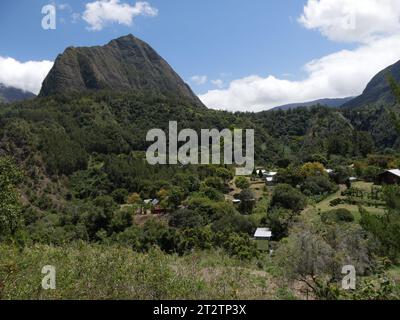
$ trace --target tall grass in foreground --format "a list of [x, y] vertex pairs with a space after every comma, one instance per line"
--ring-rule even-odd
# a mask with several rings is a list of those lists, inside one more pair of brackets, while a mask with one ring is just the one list
[[[287, 298], [286, 291], [278, 287], [271, 276], [250, 263], [245, 263], [227, 256], [220, 251], [206, 252], [196, 252], [183, 257], [167, 255], [154, 248], [148, 253], [137, 253], [125, 247], [78, 244], [63, 247], [39, 246], [20, 248], [2, 244], [0, 248], [0, 299], [156, 299], [264, 299]], [[44, 290], [41, 285], [44, 275], [40, 272], [45, 265], [56, 266], [56, 290]]]

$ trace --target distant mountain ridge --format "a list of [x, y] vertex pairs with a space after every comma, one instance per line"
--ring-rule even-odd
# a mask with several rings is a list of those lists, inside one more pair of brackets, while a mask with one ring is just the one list
[[195, 105], [204, 106], [191, 89], [159, 54], [146, 43], [130, 34], [111, 41], [106, 46], [82, 47], [77, 48], [73, 47], [67, 48], [64, 53], [58, 56], [53, 67], [43, 82], [40, 97], [56, 94], [65, 94], [99, 90], [149, 92], [166, 96], [178, 97], [186, 100]]
[[26, 91], [13, 87], [4, 85], [5, 84], [0, 83], [0, 102], [14, 102], [29, 99], [34, 98], [36, 95], [30, 92]]
[[384, 105], [388, 105], [393, 104], [395, 100], [389, 83], [388, 76], [392, 76], [399, 84], [400, 80], [400, 60], [398, 62], [386, 68], [373, 77], [371, 81], [370, 81], [361, 95], [349, 101], [342, 106], [345, 108], [357, 108], [361, 107], [374, 105], [375, 106]]
[[346, 103], [352, 100], [354, 97], [347, 97], [347, 98], [325, 99], [321, 99], [308, 102], [300, 103], [296, 103], [288, 104], [272, 108], [271, 110], [287, 110], [294, 109], [302, 107], [309, 107], [317, 105], [325, 106], [335, 108], [340, 107]]

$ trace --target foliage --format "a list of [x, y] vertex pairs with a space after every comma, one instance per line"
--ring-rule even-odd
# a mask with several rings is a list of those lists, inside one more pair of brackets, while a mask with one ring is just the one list
[[2, 157], [0, 160], [0, 234], [13, 233], [15, 232], [20, 222], [21, 216], [21, 207], [18, 192], [16, 188], [22, 181], [23, 176], [20, 170], [11, 158], [7, 157]]
[[321, 219], [324, 223], [333, 222], [337, 223], [342, 222], [354, 222], [354, 217], [352, 213], [349, 210], [345, 209], [336, 209], [334, 210], [328, 211], [321, 214]]
[[243, 190], [244, 189], [248, 189], [250, 186], [250, 184], [246, 178], [242, 176], [235, 178], [235, 183], [236, 187]]
[[384, 198], [386, 199], [388, 208], [387, 212], [382, 216], [373, 215], [364, 210], [361, 210], [361, 215], [362, 217], [360, 223], [364, 229], [372, 233], [379, 241], [381, 245], [381, 254], [385, 255], [395, 262], [399, 261], [400, 247], [400, 204], [398, 200], [399, 187], [391, 187], [384, 190]]
[[322, 163], [314, 162], [312, 163], [307, 163], [302, 166], [300, 170], [300, 175], [304, 177], [305, 178], [313, 176], [321, 176], [326, 175], [325, 168]]
[[255, 206], [255, 197], [253, 192], [249, 189], [245, 189], [240, 192], [238, 199], [241, 201], [239, 205], [239, 210], [241, 214], [246, 214], [248, 215], [252, 213]]
[[298, 213], [305, 208], [306, 204], [306, 198], [301, 192], [289, 185], [282, 184], [277, 186], [274, 190], [271, 201], [271, 208], [279, 207], [291, 210]]
[[330, 181], [328, 177], [321, 175], [323, 176], [311, 176], [307, 177], [301, 186], [301, 191], [307, 196], [324, 195], [328, 195], [337, 191], [338, 189], [337, 185], [336, 185]]

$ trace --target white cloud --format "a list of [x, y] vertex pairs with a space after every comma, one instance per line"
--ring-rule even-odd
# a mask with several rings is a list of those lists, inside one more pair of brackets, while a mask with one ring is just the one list
[[135, 3], [135, 5], [131, 5], [127, 3], [121, 3], [120, 0], [100, 0], [92, 2], [86, 4], [86, 9], [82, 16], [83, 20], [89, 24], [89, 30], [98, 31], [102, 30], [107, 23], [116, 23], [124, 25], [131, 26], [135, 17], [140, 16], [146, 16], [153, 17], [158, 15], [158, 9], [154, 8], [147, 2], [140, 1]]
[[[283, 104], [315, 100], [322, 98], [337, 98], [357, 95], [361, 93], [371, 78], [384, 68], [400, 60], [400, 27], [400, 0], [309, 0], [299, 21], [309, 29], [317, 29], [325, 36], [332, 40], [347, 42], [351, 41], [361, 44], [353, 50], [343, 50], [312, 61], [304, 66], [307, 75], [303, 80], [295, 81], [278, 78], [272, 75], [264, 77], [253, 75], [240, 79], [232, 81], [226, 90], [211, 90], [199, 97], [210, 108], [230, 110], [246, 110], [259, 111]], [[344, 19], [346, 12], [352, 12], [357, 18], [353, 21]]]
[[[80, 13], [74, 12], [74, 11], [69, 3], [61, 3], [63, 4], [58, 4], [58, 9], [61, 11], [67, 11], [70, 16], [69, 18], [70, 22], [74, 24], [77, 23], [81, 16]], [[59, 22], [66, 23], [67, 19], [65, 17], [61, 17]]]
[[208, 78], [207, 76], [203, 75], [194, 75], [196, 76], [192, 76], [190, 80], [191, 80], [191, 82], [197, 85], [202, 85], [206, 83]]
[[309, 29], [317, 29], [325, 36], [334, 41], [356, 42], [369, 42], [374, 39], [396, 34], [400, 31], [400, 1], [396, 0], [309, 0], [307, 4], [304, 8], [304, 12], [299, 19], [300, 23]]
[[224, 81], [221, 79], [218, 79], [214, 80], [210, 80], [212, 81], [210, 82], [216, 86], [221, 89], [222, 88], [224, 87]]
[[53, 62], [44, 60], [45, 61], [34, 61], [20, 62], [12, 58], [8, 57], [0, 57], [0, 82], [8, 86], [12, 86], [23, 90], [32, 92], [36, 94], [39, 93], [42, 83], [44, 79], [47, 75], [53, 65]]

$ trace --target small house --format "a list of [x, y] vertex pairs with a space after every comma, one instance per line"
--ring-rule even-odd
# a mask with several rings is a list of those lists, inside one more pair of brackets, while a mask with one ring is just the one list
[[384, 172], [377, 177], [377, 182], [380, 184], [392, 185], [395, 184], [400, 184], [400, 170], [398, 169], [394, 169], [392, 170], [388, 170]]
[[278, 173], [276, 172], [266, 172], [264, 175], [266, 184], [269, 185], [273, 185], [276, 181], [276, 177]]
[[258, 249], [261, 251], [268, 251], [269, 249], [269, 241], [271, 240], [272, 236], [272, 232], [267, 228], [257, 228], [257, 229], [254, 235], [254, 238], [257, 244]]
[[264, 176], [267, 171], [264, 169], [258, 169], [260, 170], [256, 170], [256, 174], [259, 176]]
[[237, 205], [241, 203], [241, 200], [239, 199], [234, 199], [232, 200], [233, 204]]
[[332, 175], [334, 172], [334, 170], [332, 169], [325, 169], [325, 171], [328, 175]]

